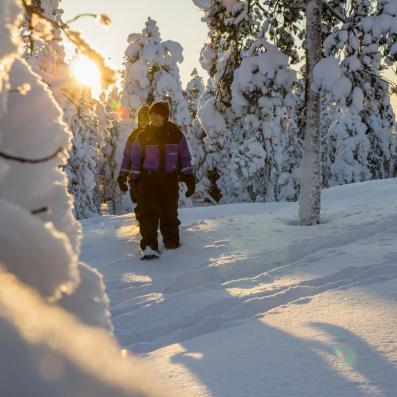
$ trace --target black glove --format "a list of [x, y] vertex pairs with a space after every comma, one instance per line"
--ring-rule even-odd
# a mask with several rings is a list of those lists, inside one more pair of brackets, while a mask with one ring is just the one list
[[195, 193], [196, 185], [196, 180], [195, 176], [191, 174], [192, 175], [183, 175], [181, 178], [182, 181], [186, 184], [187, 188], [187, 190], [185, 194], [186, 197], [189, 198]]
[[128, 191], [128, 187], [126, 181], [127, 183], [127, 176], [120, 176], [122, 175], [118, 176], [117, 180], [120, 190], [124, 193]]
[[137, 203], [138, 191], [139, 183], [139, 179], [131, 179], [129, 180], [130, 188], [130, 195], [132, 202], [136, 204]]

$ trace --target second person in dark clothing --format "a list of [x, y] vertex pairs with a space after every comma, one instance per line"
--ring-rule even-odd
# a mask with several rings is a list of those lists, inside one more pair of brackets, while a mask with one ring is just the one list
[[131, 160], [132, 167], [131, 171], [132, 189], [137, 198], [140, 214], [139, 213], [140, 229], [142, 239], [140, 244], [143, 258], [157, 256], [159, 251], [158, 242], [158, 231], [159, 225], [165, 248], [174, 250], [180, 246], [179, 229], [180, 222], [178, 218], [179, 184], [180, 179], [185, 182], [188, 188], [185, 196], [189, 197], [195, 192], [195, 178], [192, 171], [191, 158], [186, 138], [176, 125], [169, 121], [169, 108], [167, 102], [157, 102], [152, 105], [149, 111], [150, 125], [139, 134], [133, 146]]
[[[130, 185], [130, 196], [133, 203], [135, 204], [137, 203], [137, 199], [135, 195], [134, 191], [131, 185], [130, 172], [131, 174], [131, 158], [133, 145], [139, 134], [142, 131], [148, 126], [150, 121], [149, 116], [149, 106], [145, 105], [139, 109], [137, 117], [138, 127], [132, 131], [127, 140], [123, 154], [122, 162], [121, 166], [117, 180], [119, 185], [120, 190], [124, 193], [128, 191], [127, 181]], [[135, 205], [134, 211], [137, 220], [139, 223], [139, 209], [138, 205]]]

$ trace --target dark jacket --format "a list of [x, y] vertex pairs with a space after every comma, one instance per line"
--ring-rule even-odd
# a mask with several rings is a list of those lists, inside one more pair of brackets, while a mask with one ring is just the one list
[[139, 134], [142, 130], [141, 128], [136, 128], [138, 129], [133, 130], [131, 134], [129, 136], [127, 140], [123, 154], [123, 157], [121, 167], [119, 172], [119, 176], [129, 176], [131, 171], [131, 157], [133, 146], [133, 145]]
[[140, 132], [133, 145], [131, 157], [132, 166], [131, 173], [131, 179], [138, 179], [144, 171], [161, 171], [170, 174], [192, 175], [191, 156], [186, 138], [176, 125], [168, 121], [164, 127], [158, 128], [150, 125]]

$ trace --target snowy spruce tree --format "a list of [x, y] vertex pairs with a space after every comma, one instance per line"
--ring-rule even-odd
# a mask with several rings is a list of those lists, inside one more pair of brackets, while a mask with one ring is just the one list
[[78, 219], [85, 219], [99, 213], [102, 200], [102, 196], [100, 190], [100, 175], [102, 151], [100, 149], [98, 138], [99, 130], [88, 104], [82, 98], [81, 105], [78, 109], [77, 113], [73, 115], [69, 121], [70, 127], [73, 132], [72, 146], [68, 163], [65, 168], [69, 178], [69, 190], [73, 195], [75, 202], [75, 214]]
[[198, 74], [197, 69], [194, 69], [191, 75], [191, 79], [187, 84], [184, 93], [188, 106], [191, 118], [191, 124], [188, 129], [186, 135], [192, 155], [192, 163], [197, 181], [196, 192], [196, 196], [203, 200], [212, 202], [214, 200], [209, 193], [210, 189], [210, 184], [203, 169], [206, 159], [206, 151], [204, 139], [206, 135], [197, 116], [197, 114], [201, 101], [205, 101], [204, 96], [205, 86], [202, 77]]
[[322, 184], [323, 188], [328, 188], [332, 177], [331, 172], [331, 166], [335, 159], [335, 154], [338, 146], [336, 141], [330, 133], [330, 128], [337, 118], [338, 112], [338, 107], [330, 95], [324, 92], [321, 96], [321, 127], [321, 151], [322, 173]]
[[95, 111], [98, 122], [98, 132], [102, 138], [100, 151], [102, 163], [100, 166], [101, 183], [103, 200], [108, 206], [108, 211], [112, 214], [118, 214], [122, 212], [122, 192], [118, 189], [117, 178], [119, 170], [118, 157], [119, 134], [120, 110], [119, 97], [116, 86], [108, 93], [102, 92], [99, 102], [96, 105]]
[[268, 42], [266, 36], [268, 25], [263, 23], [262, 7], [252, 1], [194, 1], [204, 12], [204, 20], [209, 28], [208, 41], [204, 46], [201, 56], [201, 65], [209, 72], [215, 92], [202, 102], [198, 114], [206, 135], [205, 144], [207, 154], [205, 164], [212, 187], [215, 183], [223, 202], [276, 200], [281, 198], [278, 182], [282, 172], [281, 170], [283, 147], [289, 139], [287, 135], [289, 121], [285, 118], [288, 107], [293, 105], [292, 95], [288, 94], [294, 79], [294, 73], [289, 69], [288, 58]]
[[[200, 8], [204, 14], [202, 19], [207, 25], [209, 30], [208, 39], [201, 52], [200, 63], [210, 76], [213, 92], [209, 91], [201, 102], [198, 112], [198, 117], [205, 133], [205, 149], [206, 153], [205, 162], [202, 166], [202, 174], [208, 178], [209, 192], [214, 199], [224, 202], [243, 201], [251, 201], [253, 192], [252, 187], [253, 174], [257, 171], [256, 167], [261, 160], [254, 162], [252, 166], [249, 156], [264, 160], [264, 151], [259, 149], [255, 141], [246, 142], [245, 146], [240, 146], [242, 139], [242, 127], [232, 108], [232, 89], [234, 74], [241, 63], [243, 50], [249, 48], [247, 40], [251, 33], [249, 28], [257, 26], [251, 13], [248, 12], [248, 3], [241, 1], [210, 1], [194, 0], [194, 4]], [[251, 189], [245, 185], [245, 181], [250, 181]]]
[[[77, 218], [82, 219], [98, 214], [103, 200], [101, 182], [102, 178], [100, 165], [103, 163], [101, 147], [101, 136], [98, 132], [98, 118], [95, 113], [95, 105], [87, 88], [80, 87], [71, 77], [69, 67], [65, 61], [65, 55], [60, 26], [62, 22], [61, 17], [64, 11], [59, 8], [60, 0], [40, 0], [32, 3], [32, 9], [28, 9], [25, 13], [25, 21], [22, 36], [25, 44], [24, 48], [25, 57], [29, 63], [40, 76], [42, 80], [51, 90], [58, 104], [63, 109], [63, 119], [73, 133], [73, 142], [66, 167], [69, 177], [69, 190], [72, 194], [76, 203], [74, 211]], [[40, 34], [33, 35], [30, 20], [33, 15], [42, 15], [46, 18], [40, 21]], [[53, 21], [57, 24], [52, 24], [48, 21]]]
[[[320, 186], [351, 182], [390, 175], [390, 159], [394, 156], [389, 133], [393, 118], [387, 91], [387, 85], [380, 75], [381, 71], [389, 64], [395, 62], [395, 37], [393, 33], [392, 22], [395, 15], [395, 0], [380, 1], [376, 3], [363, 0], [348, 2], [293, 2], [269, 0], [264, 3], [264, 10], [269, 26], [269, 34], [272, 41], [289, 56], [292, 63], [297, 63], [302, 59], [299, 50], [302, 42], [306, 50], [306, 69], [304, 73], [306, 82], [305, 111], [307, 120], [311, 119], [311, 125], [305, 123], [306, 139], [303, 167], [301, 199], [301, 224], [319, 223]], [[335, 122], [330, 127], [329, 131], [325, 131], [322, 122], [327, 116], [322, 112], [319, 117], [317, 109], [321, 109], [321, 97], [312, 89], [320, 88], [320, 93], [327, 100], [331, 99], [331, 112], [335, 113]], [[314, 78], [314, 68], [324, 55], [338, 58], [340, 69], [324, 70], [318, 73], [327, 81], [320, 82]], [[344, 169], [340, 162], [352, 162], [347, 158], [354, 159], [354, 168], [362, 168], [349, 175], [331, 175]], [[333, 162], [321, 166], [324, 179], [321, 184], [320, 169], [320, 159]], [[320, 139], [329, 152], [320, 154]], [[367, 158], [363, 153], [367, 148], [366, 139], [370, 144]], [[310, 129], [311, 139], [307, 138]], [[302, 24], [301, 20], [306, 20], [306, 24]], [[314, 28], [315, 34], [311, 34]]]
[[278, 181], [279, 191], [279, 200], [286, 201], [298, 201], [300, 191], [301, 165], [303, 154], [303, 139], [304, 121], [303, 117], [304, 103], [304, 82], [302, 78], [295, 81], [292, 87], [292, 92], [294, 99], [294, 105], [287, 108], [286, 118], [288, 121], [288, 125], [286, 131], [284, 131], [285, 136], [284, 143], [282, 150], [281, 171]]
[[226, 202], [232, 200], [223, 188], [226, 184], [228, 166], [227, 162], [228, 158], [226, 140], [231, 133], [230, 128], [233, 116], [231, 110], [231, 88], [233, 73], [240, 63], [240, 51], [237, 47], [236, 37], [243, 32], [243, 28], [239, 29], [238, 25], [233, 17], [237, 14], [244, 15], [244, 11], [240, 8], [232, 15], [231, 10], [219, 1], [205, 1], [193, 0], [194, 4], [205, 14], [202, 19], [207, 25], [209, 30], [208, 35], [208, 40], [201, 51], [200, 62], [202, 66], [208, 73], [211, 79], [201, 100], [197, 115], [205, 134], [204, 142], [206, 155], [204, 163], [200, 165], [201, 177], [212, 198], [217, 201], [221, 199]]
[[205, 87], [203, 82], [203, 78], [199, 75], [196, 67], [192, 72], [190, 81], [188, 82], [184, 91], [185, 96], [189, 111], [192, 118], [196, 118], [200, 98], [204, 91]]
[[[203, 139], [205, 135], [204, 131], [202, 129], [198, 119], [197, 114], [201, 98], [204, 92], [205, 88], [202, 77], [198, 73], [195, 68], [191, 74], [191, 80], [188, 82], [184, 91], [184, 95], [187, 103], [190, 115], [191, 123], [189, 127], [186, 135], [192, 152], [193, 157], [200, 154], [199, 153], [203, 148], [204, 143]], [[193, 164], [197, 163], [194, 157], [193, 159]]]
[[190, 124], [190, 115], [187, 103], [183, 93], [178, 64], [183, 61], [182, 48], [180, 44], [170, 40], [162, 41], [156, 21], [149, 18], [146, 23], [142, 33], [132, 33], [128, 38], [128, 46], [125, 52], [121, 99], [121, 104], [126, 115], [124, 123], [128, 134], [135, 125], [135, 118], [140, 107], [158, 100], [169, 101], [172, 119], [185, 133]]
[[279, 179], [283, 171], [282, 166], [285, 147], [288, 143], [291, 124], [287, 116], [289, 109], [295, 105], [295, 99], [291, 91], [295, 78], [295, 73], [288, 67], [288, 58], [267, 41], [261, 32], [260, 37], [254, 42], [249, 50], [245, 55], [239, 68], [235, 71], [232, 89], [233, 89], [232, 108], [236, 114], [240, 116], [239, 147], [243, 149], [246, 144], [250, 149], [246, 153], [247, 159], [241, 170], [242, 174], [246, 170], [252, 182], [246, 180], [245, 185], [252, 192], [251, 201], [274, 201], [280, 199]]
[[[326, 39], [324, 43], [325, 56], [330, 57], [337, 56], [341, 59], [339, 63], [340, 71], [350, 82], [350, 89], [341, 103], [340, 98], [334, 96], [334, 100], [339, 103], [339, 123], [330, 132], [331, 138], [335, 140], [340, 148], [347, 130], [350, 136], [361, 136], [369, 141], [366, 156], [361, 156], [362, 166], [368, 169], [357, 174], [360, 178], [347, 178], [352, 182], [373, 179], [386, 178], [392, 175], [390, 167], [394, 153], [391, 136], [394, 125], [394, 115], [390, 102], [389, 85], [382, 77], [381, 72], [389, 67], [390, 63], [395, 62], [395, 51], [391, 50], [394, 41], [390, 19], [396, 16], [391, 1], [381, 2], [377, 4], [362, 0], [356, 0], [341, 19], [340, 25], [336, 27]], [[346, 183], [346, 178], [337, 171], [342, 172], [342, 167], [335, 166], [335, 171], [333, 184]], [[339, 127], [343, 124], [350, 127], [345, 130]], [[348, 121], [349, 113], [353, 118]], [[344, 146], [343, 151], [350, 150]], [[356, 156], [352, 152], [349, 157]], [[338, 131], [341, 135], [339, 140]], [[367, 142], [361, 145], [366, 146]]]

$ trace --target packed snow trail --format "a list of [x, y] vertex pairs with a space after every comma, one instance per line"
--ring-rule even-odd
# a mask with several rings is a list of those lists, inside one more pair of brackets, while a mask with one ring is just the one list
[[83, 222], [85, 235], [83, 246], [82, 260], [98, 268], [104, 275], [111, 302], [112, 317], [116, 336], [123, 347], [146, 356], [150, 368], [161, 381], [188, 396], [240, 397], [245, 396], [315, 397], [322, 396], [396, 396], [397, 384], [397, 180], [388, 180], [337, 187], [323, 192], [323, 224], [311, 227], [297, 227], [297, 205], [288, 203], [243, 204], [181, 210], [183, 246], [177, 251], [163, 251], [160, 260], [151, 262], [139, 261], [139, 231], [132, 216], [94, 218]]

